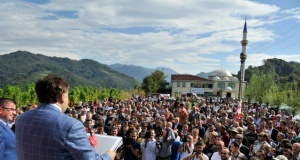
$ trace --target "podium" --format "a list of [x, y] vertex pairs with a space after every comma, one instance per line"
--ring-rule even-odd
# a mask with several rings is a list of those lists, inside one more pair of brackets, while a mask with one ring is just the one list
[[[97, 154], [98, 153], [100, 155], [104, 153], [108, 150], [116, 151], [118, 148], [122, 146], [123, 142], [123, 141], [122, 137], [118, 137], [105, 135], [94, 134], [95, 138], [96, 136], [97, 142], [97, 146], [95, 147], [94, 148]], [[89, 137], [89, 134], [88, 135]]]

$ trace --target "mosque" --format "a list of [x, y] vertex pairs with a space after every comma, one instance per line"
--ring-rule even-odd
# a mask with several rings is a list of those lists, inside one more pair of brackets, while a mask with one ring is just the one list
[[239, 80], [237, 77], [232, 76], [231, 72], [224, 69], [217, 69], [209, 74], [208, 79], [192, 75], [186, 74], [177, 74], [171, 75], [171, 79], [172, 91], [171, 96], [175, 97], [179, 97], [183, 94], [189, 94], [187, 93], [195, 94], [200, 97], [204, 97], [204, 98], [208, 97], [225, 98], [225, 97], [229, 98], [233, 98], [241, 100], [243, 97], [243, 92], [246, 86], [246, 81], [244, 81], [245, 73], [245, 61], [247, 57], [246, 52], [246, 47], [248, 43], [247, 36], [247, 25], [245, 20], [243, 31], [243, 38], [241, 41], [242, 48], [242, 52], [240, 55], [241, 64], [240, 69], [241, 76]]
[[[211, 72], [207, 79], [205, 78], [187, 74], [174, 74], [171, 76], [172, 92], [171, 96], [175, 97], [179, 97], [181, 94], [186, 93], [194, 93], [198, 95], [200, 97], [218, 97], [223, 98], [225, 97], [238, 98], [239, 92], [239, 84], [240, 82], [238, 78], [233, 76], [231, 72], [224, 69], [218, 69], [216, 70]], [[244, 91], [247, 82], [243, 82], [241, 86], [242, 86]]]

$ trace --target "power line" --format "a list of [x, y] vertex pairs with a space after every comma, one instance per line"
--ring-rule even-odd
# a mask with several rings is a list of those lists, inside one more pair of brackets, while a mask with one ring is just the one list
[[[256, 51], [256, 52], [264, 50], [265, 49], [270, 49], [266, 47], [263, 46], [269, 45], [269, 44], [274, 46], [274, 44], [271, 44], [271, 42], [267, 42], [263, 44], [249, 51], [249, 52], [253, 52], [253, 51], [257, 50], [259, 51]], [[277, 45], [282, 43], [289, 39], [290, 39], [298, 35], [299, 34], [300, 34], [300, 32], [296, 34], [295, 34], [288, 37], [275, 43], [275, 45]], [[290, 32], [300, 26], [299, 24], [297, 24], [287, 30], [284, 31], [286, 32], [281, 32], [283, 33], [279, 35], [285, 35], [289, 32]], [[265, 48], [262, 48], [263, 47]], [[258, 49], [259, 49], [261, 50], [259, 50]]]
[[298, 44], [300, 44], [300, 42], [297, 42], [297, 43], [287, 46], [284, 48], [282, 48], [278, 50], [271, 52], [270, 54], [283, 50], [290, 47], [294, 46]]

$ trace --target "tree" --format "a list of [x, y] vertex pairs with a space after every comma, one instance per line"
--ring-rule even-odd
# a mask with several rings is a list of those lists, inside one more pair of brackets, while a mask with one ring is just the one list
[[167, 83], [165, 79], [166, 77], [162, 71], [158, 70], [156, 70], [148, 76], [144, 78], [142, 83], [141, 88], [146, 92], [165, 92]]
[[300, 90], [299, 92], [300, 86], [300, 82], [296, 83], [298, 82], [295, 82], [291, 83], [287, 83], [285, 86], [285, 90], [283, 95], [284, 95], [283, 97], [285, 101], [285, 104], [292, 108], [294, 112], [300, 109]]
[[260, 103], [260, 104], [264, 103], [269, 104], [274, 104], [274, 103], [276, 99], [276, 104], [280, 104], [282, 102], [278, 102], [278, 100], [275, 93], [277, 93], [279, 88], [274, 79], [274, 74], [254, 74], [251, 79], [249, 84], [247, 86], [245, 92], [245, 97], [249, 98], [251, 100], [255, 100], [255, 101]]

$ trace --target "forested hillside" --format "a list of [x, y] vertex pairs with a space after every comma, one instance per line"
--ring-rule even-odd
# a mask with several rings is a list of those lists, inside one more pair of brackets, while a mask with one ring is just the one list
[[135, 79], [126, 75], [122, 73], [117, 72], [106, 66], [93, 60], [87, 59], [83, 59], [78, 61], [67, 58], [50, 57], [39, 54], [35, 54], [25, 51], [19, 51], [0, 56], [0, 87], [3, 87], [7, 84], [13, 85], [17, 85], [23, 88], [30, 83], [35, 83], [37, 79], [43, 76], [50, 74], [54, 74], [63, 76], [67, 79], [71, 86], [92, 86], [97, 87], [101, 86], [106, 87], [111, 87], [128, 90], [133, 89], [134, 85], [138, 83]]
[[[279, 59], [273, 58], [275, 59], [270, 59], [264, 60], [263, 65], [261, 66], [256, 67], [252, 67], [251, 64], [245, 71], [245, 81], [247, 81], [249, 82], [252, 76], [252, 75], [261, 73], [266, 74], [272, 73], [275, 74], [275, 81], [278, 83], [282, 83], [282, 84], [295, 81], [299, 81], [300, 79], [300, 63], [294, 62], [287, 62], [281, 59]], [[238, 78], [240, 75], [240, 71], [238, 74]]]

